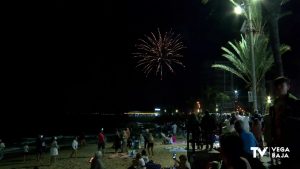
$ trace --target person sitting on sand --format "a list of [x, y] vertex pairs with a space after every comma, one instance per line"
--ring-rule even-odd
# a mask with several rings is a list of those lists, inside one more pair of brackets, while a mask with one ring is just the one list
[[91, 162], [91, 168], [89, 169], [105, 169], [101, 158], [102, 156], [102, 155], [101, 151], [97, 151], [94, 156]]
[[179, 158], [179, 162], [175, 157], [174, 161], [175, 159], [175, 165], [174, 165], [176, 169], [191, 169], [191, 166], [186, 156], [184, 155], [180, 155]]
[[164, 133], [161, 133], [162, 138], [163, 136], [163, 140], [162, 144], [172, 144], [173, 142], [172, 138], [169, 134], [168, 138]]
[[148, 163], [149, 162], [149, 158], [147, 154], [145, 148], [144, 151], [143, 149], [141, 153], [143, 160], [144, 158], [145, 163]]
[[146, 164], [143, 158], [142, 159], [142, 155], [139, 153], [137, 153], [136, 156], [136, 160], [138, 160], [138, 164], [137, 169], [146, 169], [146, 165], [144, 164]]

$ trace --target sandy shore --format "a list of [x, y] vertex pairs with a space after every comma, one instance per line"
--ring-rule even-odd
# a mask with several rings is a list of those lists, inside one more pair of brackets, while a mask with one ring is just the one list
[[[39, 162], [37, 162], [34, 155], [28, 156], [27, 162], [23, 162], [23, 157], [14, 158], [10, 159], [5, 159], [0, 162], [0, 169], [33, 169], [34, 166], [39, 166], [40, 169], [89, 169], [90, 167], [89, 159], [92, 157], [97, 148], [97, 144], [90, 144], [79, 149], [77, 158], [69, 158], [71, 150], [61, 150], [59, 153], [59, 158], [55, 164], [50, 165], [50, 158], [49, 153], [43, 155], [43, 159]], [[183, 148], [187, 145], [184, 142], [180, 141], [176, 144], [172, 145], [161, 145], [160, 142], [156, 142], [154, 150], [154, 156], [149, 158], [156, 163], [162, 164], [162, 167], [170, 167], [174, 163], [172, 159], [172, 152], [170, 152], [170, 149], [179, 148]], [[103, 160], [106, 169], [127, 169], [131, 164], [133, 160], [124, 154], [115, 154], [113, 149], [111, 148], [112, 144], [108, 142], [107, 147], [104, 155]], [[184, 152], [177, 152], [177, 156], [183, 154], [187, 154]]]

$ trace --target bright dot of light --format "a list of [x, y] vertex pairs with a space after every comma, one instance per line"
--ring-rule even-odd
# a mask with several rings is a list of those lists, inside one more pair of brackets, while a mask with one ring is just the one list
[[271, 104], [269, 103], [273, 102], [271, 100], [271, 96], [268, 96], [267, 99], [267, 103]]
[[236, 6], [234, 9], [234, 13], [238, 15], [242, 14], [243, 10], [240, 6]]

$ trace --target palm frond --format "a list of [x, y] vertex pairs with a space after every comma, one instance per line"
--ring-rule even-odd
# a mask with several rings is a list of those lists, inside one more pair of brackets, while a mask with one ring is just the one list
[[213, 64], [212, 67], [215, 68], [223, 70], [231, 73], [236, 75], [238, 77], [245, 81], [247, 83], [249, 83], [249, 80], [245, 79], [242, 74], [237, 71], [233, 68], [232, 67], [220, 64]]

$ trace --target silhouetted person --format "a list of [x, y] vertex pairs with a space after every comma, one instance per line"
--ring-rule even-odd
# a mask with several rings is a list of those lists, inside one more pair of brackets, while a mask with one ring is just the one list
[[4, 152], [5, 146], [4, 142], [0, 139], [0, 159], [1, 161], [4, 157]]
[[[200, 124], [196, 117], [196, 116], [193, 112], [190, 116], [189, 114], [187, 125], [188, 131], [190, 133], [192, 133], [192, 137], [190, 141], [191, 141], [192, 145], [192, 148], [194, 152], [195, 150], [195, 149], [196, 144], [198, 148], [202, 149], [202, 142], [201, 144], [201, 148], [200, 145], [200, 135], [201, 133]], [[188, 135], [189, 137], [189, 134]]]
[[146, 133], [144, 133], [143, 137], [144, 135], [144, 149], [146, 149], [148, 145], [149, 140], [148, 136], [149, 138], [149, 129], [146, 129]]
[[118, 130], [117, 129], [114, 137], [114, 144], [113, 142], [114, 146], [115, 152], [116, 154], [120, 148], [121, 150], [121, 145], [122, 139], [120, 134]]
[[206, 141], [206, 149], [212, 150], [213, 148], [213, 135], [214, 135], [213, 131], [217, 128], [216, 125], [216, 121], [214, 117], [209, 114], [208, 110], [206, 110], [205, 113], [204, 117], [202, 119], [201, 123], [201, 127], [203, 131], [204, 137]]
[[101, 130], [101, 131], [98, 135], [98, 151], [102, 151], [102, 154], [104, 154], [105, 144], [105, 138], [103, 130]]
[[184, 155], [180, 155], [179, 158], [179, 160], [175, 159], [177, 158], [174, 159], [175, 163], [175, 165], [174, 165], [176, 169], [191, 169], [191, 166], [186, 156]]
[[153, 152], [154, 144], [154, 138], [152, 134], [153, 133], [149, 133], [149, 140], [147, 148], [149, 156], [150, 155], [152, 154], [153, 157], [154, 154], [154, 150]]
[[86, 144], [86, 138], [84, 133], [82, 132], [79, 136], [80, 147], [81, 146], [85, 146]]
[[220, 139], [220, 149], [222, 161], [222, 165], [221, 169], [251, 169], [251, 167], [249, 161], [245, 158], [243, 156], [243, 143], [241, 139], [237, 134], [233, 133], [227, 133], [229, 134], [222, 135]]
[[127, 153], [128, 149], [127, 148], [127, 142], [128, 138], [126, 130], [123, 130], [122, 137], [122, 148], [121, 152], [124, 153], [122, 152]]
[[285, 168], [299, 168], [300, 163], [299, 161], [300, 147], [299, 143], [300, 141], [298, 136], [295, 136], [298, 131], [300, 131], [300, 103], [298, 99], [289, 92], [290, 86], [290, 80], [285, 77], [280, 77], [274, 80], [274, 91], [276, 98], [274, 101], [274, 105], [270, 108], [271, 122], [272, 137], [274, 142], [273, 143], [274, 146], [284, 147], [288, 147], [291, 151], [289, 154], [289, 159], [282, 159], [282, 166]]
[[43, 150], [43, 144], [44, 140], [43, 142], [43, 136], [41, 135], [39, 135], [36, 140], [36, 153], [37, 161], [41, 161], [40, 160], [42, 156]]
[[29, 153], [29, 147], [26, 143], [26, 145], [24, 145], [23, 150], [23, 154], [24, 152], [23, 157], [23, 161], [25, 162], [27, 157]]

